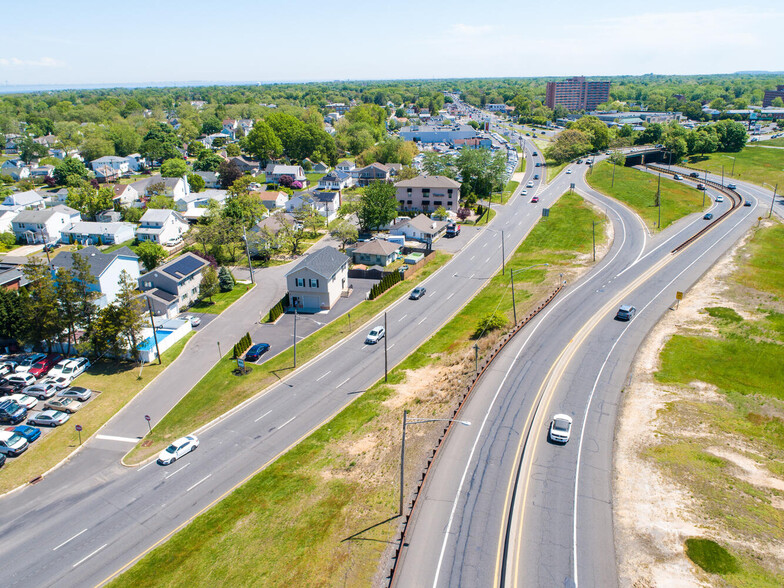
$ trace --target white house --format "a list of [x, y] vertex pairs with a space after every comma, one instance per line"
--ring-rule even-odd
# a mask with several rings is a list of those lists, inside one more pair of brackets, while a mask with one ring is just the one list
[[287, 284], [291, 306], [301, 312], [314, 313], [331, 309], [347, 288], [349, 257], [332, 247], [325, 247], [308, 255], [286, 274]]
[[354, 179], [349, 172], [338, 170], [333, 170], [322, 177], [319, 181], [317, 186], [319, 190], [340, 190], [345, 189], [354, 185]]
[[335, 168], [337, 171], [341, 171], [349, 174], [356, 169], [355, 161], [350, 160], [345, 160], [338, 163]]
[[389, 231], [391, 235], [402, 235], [408, 240], [415, 240], [430, 245], [445, 234], [446, 228], [448, 223], [445, 221], [435, 221], [423, 214], [419, 214], [418, 216], [395, 223]]
[[278, 191], [266, 191], [260, 192], [260, 196], [262, 203], [267, 210], [271, 211], [276, 209], [285, 207], [289, 199], [288, 195], [284, 192]]
[[160, 175], [157, 175], [139, 180], [130, 184], [138, 193], [147, 197], [151, 197], [155, 195], [163, 195], [171, 197], [175, 200], [189, 193], [190, 187], [185, 177], [165, 178]]
[[30, 191], [21, 192], [9, 195], [4, 200], [2, 204], [3, 207], [19, 209], [28, 209], [40, 210], [46, 207], [46, 201], [40, 193], [34, 190], [28, 190]]
[[144, 158], [138, 153], [134, 153], [127, 156], [124, 158], [127, 160], [130, 171], [135, 172], [139, 172], [144, 168], [148, 166], [148, 161]]
[[200, 176], [204, 180], [206, 188], [219, 188], [219, 173], [215, 172], [195, 171], [194, 174]]
[[113, 201], [123, 206], [130, 206], [139, 200], [139, 192], [134, 188], [132, 184], [116, 184], [112, 187], [114, 192]]
[[178, 211], [182, 213], [187, 220], [197, 220], [205, 214], [211, 201], [215, 202], [222, 207], [229, 193], [225, 190], [212, 189], [208, 189], [201, 192], [192, 192], [175, 200], [175, 204]]
[[140, 226], [136, 230], [136, 237], [141, 241], [151, 241], [162, 245], [179, 237], [186, 232], [189, 228], [188, 222], [179, 212], [167, 209], [148, 209], [140, 219]]
[[62, 205], [58, 205], [44, 210], [22, 210], [11, 223], [13, 232], [18, 239], [24, 239], [28, 244], [49, 243], [59, 242], [61, 238], [63, 229], [80, 220], [80, 213], [73, 209]]
[[43, 180], [48, 177], [53, 177], [54, 170], [54, 166], [50, 165], [43, 165], [32, 168], [30, 174], [33, 179], [38, 179]]
[[316, 209], [326, 220], [328, 224], [337, 217], [337, 213], [342, 201], [342, 195], [340, 191], [316, 191], [313, 195], [314, 205]]
[[274, 183], [279, 184], [282, 177], [287, 176], [291, 177], [293, 181], [299, 181], [305, 188], [307, 180], [304, 170], [301, 166], [291, 165], [270, 164], [267, 168], [265, 174], [266, 183]]
[[128, 247], [123, 247], [111, 253], [104, 253], [94, 247], [90, 246], [77, 251], [58, 253], [51, 262], [53, 277], [56, 277], [57, 268], [73, 269], [73, 256], [79, 255], [86, 259], [90, 267], [90, 272], [94, 282], [90, 285], [90, 289], [99, 292], [103, 295], [95, 302], [100, 308], [115, 301], [120, 289], [120, 275], [124, 269], [134, 280], [138, 280], [140, 274], [138, 257]]
[[132, 223], [120, 222], [90, 222], [82, 221], [74, 223], [61, 231], [62, 235], [62, 241], [65, 243], [79, 243], [85, 245], [111, 245], [121, 243], [134, 239], [134, 226]]
[[15, 182], [30, 177], [31, 172], [30, 167], [26, 165], [19, 159], [5, 161], [0, 168], [0, 175], [8, 175], [12, 177]]
[[98, 176], [99, 170], [107, 168], [115, 171], [119, 175], [124, 175], [130, 173], [130, 165], [128, 160], [126, 157], [112, 156], [104, 156], [92, 161], [91, 162], [91, 167]]
[[19, 210], [11, 209], [7, 209], [3, 210], [0, 206], [0, 233], [6, 233], [12, 231], [12, 222], [20, 212]]

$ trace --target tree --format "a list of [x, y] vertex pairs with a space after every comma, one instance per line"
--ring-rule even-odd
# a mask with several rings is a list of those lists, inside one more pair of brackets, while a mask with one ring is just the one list
[[780, 108], [784, 108], [784, 100], [780, 97], [775, 97], [771, 104], [773, 107]]
[[79, 160], [74, 158], [68, 157], [55, 167], [53, 175], [58, 185], [76, 186], [82, 179], [87, 177], [88, 172], [84, 164]]
[[220, 285], [218, 275], [215, 269], [211, 264], [202, 271], [202, 278], [199, 289], [199, 294], [201, 298], [209, 298], [212, 304], [212, 297], [218, 292]]
[[119, 288], [116, 299], [113, 305], [116, 309], [115, 318], [119, 338], [123, 341], [123, 349], [130, 351], [131, 355], [135, 358], [144, 321], [145, 306], [140, 297], [136, 282], [127, 271], [123, 270], [120, 275]]
[[19, 154], [21, 160], [28, 164], [34, 159], [40, 157], [45, 157], [48, 153], [48, 147], [34, 141], [31, 137], [26, 135], [17, 141], [17, 147]]
[[446, 210], [443, 206], [439, 206], [433, 213], [431, 216], [434, 218], [437, 218], [442, 220], [446, 219], [448, 215]]
[[226, 200], [222, 213], [225, 218], [229, 219], [238, 224], [247, 228], [251, 227], [266, 211], [259, 197], [249, 191], [249, 185], [255, 179], [251, 176], [242, 176], [232, 183], [228, 190], [229, 196]]
[[444, 176], [454, 179], [455, 174], [453, 165], [454, 161], [452, 157], [448, 155], [440, 155], [435, 152], [430, 151], [424, 153], [422, 164], [422, 168], [425, 173], [430, 176]]
[[396, 191], [394, 185], [381, 182], [374, 182], [365, 188], [365, 192], [360, 199], [360, 206], [357, 213], [362, 231], [365, 232], [379, 229], [387, 225], [394, 220], [397, 215], [397, 201], [395, 197]]
[[669, 136], [665, 138], [664, 145], [668, 151], [672, 154], [672, 158], [674, 162], [680, 161], [688, 152], [687, 142], [683, 137], [675, 136]]
[[107, 186], [102, 186], [97, 190], [89, 184], [83, 182], [79, 187], [68, 189], [68, 194], [66, 198], [66, 204], [82, 213], [86, 216], [94, 219], [101, 212], [112, 208], [114, 194], [111, 188]]
[[287, 247], [292, 255], [298, 255], [300, 252], [301, 243], [305, 238], [305, 233], [302, 227], [289, 225], [288, 223], [282, 223], [278, 232], [274, 237], [274, 242], [280, 246]]
[[147, 209], [162, 209], [175, 210], [176, 208], [173, 198], [162, 193], [153, 195], [147, 203]]
[[166, 258], [167, 254], [166, 250], [160, 245], [151, 241], [142, 241], [136, 248], [137, 255], [144, 265], [147, 271], [151, 271], [160, 264], [161, 261]]
[[636, 141], [637, 144], [658, 144], [661, 140], [663, 135], [664, 129], [663, 125], [656, 123], [652, 123], [645, 128]]
[[222, 160], [218, 169], [220, 186], [224, 189], [227, 189], [244, 174], [242, 172], [235, 162]]
[[225, 266], [221, 266], [218, 275], [219, 284], [221, 292], [228, 292], [234, 289], [235, 281], [230, 271]]
[[187, 180], [191, 191], [196, 193], [200, 192], [205, 188], [206, 184], [205, 180], [199, 175], [195, 173], [191, 173], [187, 175]]
[[581, 131], [574, 129], [567, 129], [559, 134], [554, 144], [549, 147], [545, 150], [546, 157], [553, 160], [559, 164], [573, 159], [587, 153], [592, 149], [590, 139]]
[[280, 140], [270, 125], [263, 121], [258, 121], [253, 127], [244, 140], [245, 144], [245, 148], [249, 153], [263, 162], [280, 157], [283, 152], [283, 146]]
[[110, 140], [113, 142], [116, 154], [120, 156], [126, 156], [136, 152], [139, 148], [141, 144], [141, 137], [131, 125], [125, 122], [120, 122], [111, 125], [108, 135]]
[[226, 145], [226, 153], [228, 157], [233, 157], [240, 156], [241, 153], [240, 146], [235, 143]]
[[296, 211], [294, 215], [298, 222], [302, 224], [304, 229], [309, 229], [312, 236], [316, 235], [318, 230], [324, 226], [326, 220], [319, 213], [314, 206], [308, 205], [303, 205]]
[[95, 301], [101, 296], [98, 291], [92, 287], [95, 281], [89, 261], [83, 256], [77, 252], [73, 252], [72, 270], [78, 302], [76, 308], [77, 318], [76, 320], [77, 324], [89, 331], [98, 311]]
[[80, 148], [80, 151], [85, 160], [92, 161], [101, 157], [106, 156], [115, 155], [115, 147], [113, 142], [106, 138], [101, 136], [93, 136], [85, 139]]
[[334, 223], [330, 231], [330, 235], [336, 240], [340, 241], [344, 251], [347, 244], [356, 242], [358, 235], [358, 231], [356, 226], [349, 222], [341, 219]]
[[397, 175], [398, 181], [406, 180], [415, 178], [419, 175], [416, 169], [410, 166], [403, 166]]
[[623, 152], [619, 151], [613, 151], [607, 158], [608, 162], [614, 165], [624, 167], [626, 162], [626, 156]]
[[151, 128], [145, 136], [140, 147], [140, 154], [143, 156], [155, 161], [177, 158], [180, 154], [177, 148], [181, 146], [181, 142], [177, 136], [174, 130], [170, 125], [163, 123], [158, 123], [156, 127]]
[[29, 295], [22, 299], [26, 322], [28, 329], [23, 339], [33, 345], [46, 342], [48, 349], [52, 349], [52, 344], [62, 330], [62, 325], [56, 287], [49, 268], [38, 259], [31, 257], [27, 264], [23, 267], [24, 276], [32, 283], [28, 286]]
[[506, 162], [506, 154], [500, 150], [495, 156], [487, 149], [463, 149], [455, 160], [462, 179], [462, 185], [465, 192], [481, 198], [489, 198], [494, 190], [501, 190]]
[[715, 127], [719, 143], [718, 150], [722, 151], [735, 152], [741, 151], [745, 147], [748, 137], [747, 132], [743, 124], [737, 121], [725, 120], [721, 120], [716, 123]]
[[221, 164], [225, 162], [223, 158], [209, 150], [205, 149], [199, 153], [198, 158], [193, 167], [195, 171], [218, 172], [220, 168]]
[[126, 207], [122, 209], [122, 218], [124, 222], [138, 223], [143, 215], [144, 213], [143, 209], [136, 207]]
[[188, 172], [188, 167], [186, 162], [182, 159], [180, 157], [169, 159], [163, 162], [160, 169], [161, 176], [171, 178], [185, 176]]
[[579, 120], [572, 124], [571, 128], [582, 131], [589, 137], [593, 150], [597, 151], [606, 149], [609, 145], [610, 141], [610, 134], [608, 126], [595, 116], [582, 116]]

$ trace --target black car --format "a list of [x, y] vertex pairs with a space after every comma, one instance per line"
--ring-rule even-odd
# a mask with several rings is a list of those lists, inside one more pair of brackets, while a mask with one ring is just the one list
[[247, 352], [245, 356], [245, 360], [254, 362], [258, 360], [261, 356], [270, 349], [270, 345], [267, 343], [259, 343], [252, 346]]
[[744, 205], [745, 206], [749, 207], [752, 206], [752, 202], [749, 200], [745, 200]]
[[713, 218], [713, 214], [711, 213], [706, 213], [703, 218], [705, 219], [703, 220], [710, 220]]
[[412, 300], [417, 300], [424, 296], [426, 292], [426, 288], [422, 286], [421, 286], [414, 288], [411, 293], [409, 298]]
[[693, 178], [697, 178], [699, 177], [699, 173], [697, 172], [692, 172], [688, 175]]
[[7, 424], [15, 425], [25, 420], [28, 410], [24, 407], [11, 400], [0, 402], [0, 422]]
[[622, 305], [619, 309], [615, 317], [616, 320], [629, 321], [633, 318], [636, 313], [636, 308], [630, 305]]

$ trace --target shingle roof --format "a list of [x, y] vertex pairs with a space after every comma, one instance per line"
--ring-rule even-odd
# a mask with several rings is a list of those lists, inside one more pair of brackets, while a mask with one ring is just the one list
[[91, 234], [114, 234], [121, 229], [126, 227], [133, 230], [134, 226], [132, 223], [122, 222], [99, 222], [84, 221], [74, 223], [62, 231], [68, 233]]
[[209, 262], [192, 252], [188, 252], [183, 255], [166, 264], [155, 269], [154, 271], [165, 273], [177, 280], [184, 278], [204, 268]]
[[406, 187], [437, 188], [460, 188], [461, 184], [455, 180], [452, 179], [445, 176], [430, 176], [420, 175], [414, 178], [400, 181], [394, 184], [397, 187]]
[[346, 264], [348, 263], [349, 259], [346, 255], [331, 247], [325, 247], [308, 255], [290, 271], [286, 275], [290, 275], [303, 269], [308, 269], [326, 278], [330, 278]]
[[447, 225], [447, 221], [435, 221], [423, 214], [419, 214], [419, 215], [409, 220], [407, 224], [423, 233], [435, 233]]
[[313, 198], [318, 201], [324, 203], [329, 203], [335, 201], [339, 194], [338, 192], [313, 192]]
[[138, 260], [138, 256], [127, 247], [123, 247], [111, 253], [103, 253], [95, 247], [89, 246], [78, 251], [68, 252], [63, 251], [57, 254], [52, 260], [52, 266], [56, 268], [73, 269], [73, 255], [80, 255], [87, 260], [90, 266], [91, 274], [96, 277], [100, 276], [111, 263], [118, 257], [130, 257]]
[[140, 219], [141, 224], [148, 222], [165, 222], [171, 215], [175, 215], [181, 222], [186, 222], [178, 212], [168, 209], [148, 209]]
[[381, 239], [375, 239], [363, 243], [354, 249], [355, 253], [365, 254], [380, 255], [386, 256], [400, 249], [400, 245]]
[[12, 222], [21, 223], [44, 223], [50, 219], [54, 214], [59, 213], [65, 214], [71, 216], [79, 211], [61, 205], [59, 205], [54, 207], [42, 210], [25, 210], [20, 212]]

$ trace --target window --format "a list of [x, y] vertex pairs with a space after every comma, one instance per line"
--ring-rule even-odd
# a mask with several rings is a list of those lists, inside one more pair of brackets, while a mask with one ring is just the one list
[[412, 192], [412, 188], [407, 188], [407, 193], [409, 196]]
[[453, 190], [452, 189], [448, 189], [447, 192], [449, 196], [451, 196], [453, 192]]
[[309, 284], [311, 288], [317, 288], [319, 287], [319, 283], [318, 279], [314, 279], [312, 277], [309, 281]]
[[401, 200], [400, 199], [399, 203], [402, 207], [403, 206], [405, 205], [405, 201]]
[[447, 203], [450, 208], [453, 204], [453, 201], [448, 201], [448, 203]]
[[428, 206], [430, 205], [430, 201], [428, 200], [423, 200], [422, 203], [423, 206]]
[[433, 202], [434, 206], [440, 206], [442, 205], [442, 201], [438, 200], [436, 200]]
[[413, 201], [412, 200], [408, 200], [407, 203], [408, 205], [412, 205], [413, 203]]
[[144, 287], [147, 288], [152, 288], [153, 286], [152, 282], [150, 281], [144, 281], [143, 284]]
[[296, 278], [295, 280], [297, 288], [298, 287], [304, 287], [305, 285], [305, 279], [303, 278]]

